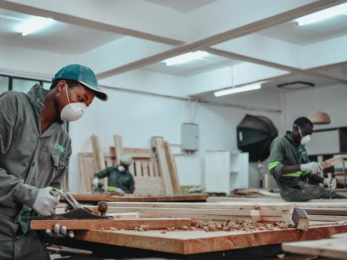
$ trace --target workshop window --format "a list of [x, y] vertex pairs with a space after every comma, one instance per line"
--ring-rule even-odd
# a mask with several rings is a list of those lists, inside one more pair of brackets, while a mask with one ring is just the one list
[[7, 76], [0, 76], [0, 95], [5, 92], [9, 90], [9, 77]]

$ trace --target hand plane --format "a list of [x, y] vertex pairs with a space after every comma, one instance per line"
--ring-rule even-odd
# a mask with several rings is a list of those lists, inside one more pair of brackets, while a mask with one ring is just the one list
[[68, 212], [63, 214], [55, 214], [48, 216], [33, 216], [23, 217], [30, 220], [73, 220], [96, 219], [112, 219], [112, 216], [106, 216], [107, 204], [105, 206], [105, 202], [99, 202], [99, 208], [102, 207], [102, 213], [104, 213], [100, 216], [93, 214], [93, 211], [87, 208], [81, 206], [78, 202], [69, 192], [60, 190], [58, 189], [54, 189], [58, 194], [64, 198], [68, 205]]

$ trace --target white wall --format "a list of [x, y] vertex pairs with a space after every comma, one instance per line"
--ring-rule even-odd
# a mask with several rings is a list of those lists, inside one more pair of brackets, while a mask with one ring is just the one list
[[308, 89], [287, 93], [285, 96], [285, 110], [286, 114], [285, 127], [290, 130], [295, 119], [302, 116], [308, 116], [310, 113], [318, 110], [318, 108], [322, 111], [327, 112], [331, 119], [331, 124], [327, 125], [317, 126], [313, 127], [316, 129], [325, 128], [330, 128], [342, 126], [347, 126], [347, 118], [346, 114], [347, 104], [346, 102], [347, 98], [347, 85], [333, 85], [314, 89]]
[[[237, 150], [236, 135], [236, 126], [248, 112], [253, 115], [262, 115], [270, 117], [276, 125], [280, 125], [281, 114], [271, 113], [262, 113], [254, 111], [248, 111], [236, 108], [197, 104], [193, 117], [194, 104], [180, 100], [141, 94], [124, 92], [116, 90], [107, 89], [109, 96], [109, 102], [102, 102], [95, 99], [83, 118], [77, 122], [71, 122], [70, 127], [70, 135], [72, 140], [73, 152], [70, 164], [69, 183], [71, 192], [79, 192], [79, 176], [77, 154], [81, 152], [92, 152], [90, 138], [93, 133], [100, 137], [102, 147], [106, 153], [113, 144], [113, 134], [122, 135], [124, 147], [149, 148], [151, 136], [162, 136], [171, 143], [180, 144], [180, 128], [182, 123], [192, 121], [199, 124], [200, 138], [200, 149], [196, 155], [187, 157], [176, 157], [177, 166], [181, 185], [203, 185], [203, 179], [204, 151], [217, 149], [232, 150]], [[174, 153], [179, 152], [178, 148], [174, 148]], [[262, 98], [258, 96], [258, 100]]]

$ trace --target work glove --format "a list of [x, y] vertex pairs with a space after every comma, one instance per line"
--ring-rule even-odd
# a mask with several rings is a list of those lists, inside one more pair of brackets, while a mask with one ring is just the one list
[[54, 227], [53, 231], [49, 229], [46, 230], [46, 234], [51, 237], [54, 238], [64, 238], [68, 236], [71, 238], [75, 237], [74, 236], [74, 232], [72, 231], [67, 232], [67, 228], [64, 226], [61, 227], [61, 229], [59, 224], [56, 224]]
[[325, 178], [323, 181], [324, 185], [328, 186], [329, 189], [336, 189], [337, 185], [337, 183], [336, 179], [332, 178], [334, 179]]
[[39, 189], [38, 194], [35, 200], [32, 208], [39, 214], [43, 216], [48, 216], [55, 213], [55, 206], [59, 204], [59, 200], [57, 198], [58, 194], [50, 187], [45, 187], [47, 188], [43, 188]]
[[318, 173], [322, 170], [323, 170], [323, 168], [320, 163], [315, 162], [311, 162], [309, 163], [308, 163], [300, 165], [301, 171], [312, 172], [313, 174], [317, 174]]
[[98, 187], [99, 182], [99, 178], [98, 177], [94, 177], [93, 182], [92, 180], [92, 185], [96, 187]]

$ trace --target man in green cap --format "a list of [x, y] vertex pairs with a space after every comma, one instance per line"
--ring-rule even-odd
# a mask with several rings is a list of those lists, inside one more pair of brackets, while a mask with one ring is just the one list
[[[19, 260], [50, 259], [45, 244], [40, 238], [40, 234], [29, 229], [29, 221], [23, 217], [37, 214], [45, 216], [53, 214], [58, 203], [57, 194], [53, 191], [53, 187], [60, 189], [67, 170], [71, 152], [71, 141], [68, 134], [63, 126], [63, 121], [75, 121], [82, 117], [88, 107], [92, 102], [95, 96], [104, 101], [107, 101], [107, 94], [100, 89], [95, 75], [91, 69], [81, 65], [73, 64], [63, 68], [55, 75], [49, 92], [36, 83], [27, 94], [20, 92], [10, 91], [3, 93], [0, 97], [0, 228], [0, 259], [4, 260], [21, 259]], [[51, 236], [62, 237], [67, 235], [66, 228], [56, 225], [53, 232], [47, 231]]]
[[[135, 183], [133, 177], [129, 171], [128, 172], [129, 167], [133, 162], [132, 157], [128, 155], [124, 155], [120, 160], [120, 164], [116, 167], [108, 167], [102, 171], [94, 175], [93, 186], [100, 187], [99, 179], [102, 178], [108, 177], [108, 183], [107, 192], [114, 192], [120, 194], [129, 193], [133, 193], [135, 189]], [[98, 189], [95, 190], [98, 191]]]

